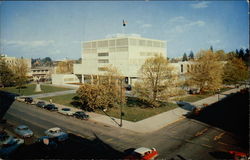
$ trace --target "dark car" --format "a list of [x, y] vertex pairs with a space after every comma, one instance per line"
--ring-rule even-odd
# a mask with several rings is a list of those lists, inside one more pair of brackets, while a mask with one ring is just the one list
[[44, 101], [38, 101], [36, 105], [38, 107], [44, 108], [46, 104], [45, 103]]
[[73, 116], [79, 119], [89, 120], [87, 119], [89, 119], [89, 115], [88, 115], [85, 113], [81, 111], [78, 111], [74, 113]]
[[58, 108], [53, 104], [48, 104], [44, 106], [44, 110], [45, 109], [52, 111], [58, 111]]
[[23, 100], [27, 103], [31, 104], [33, 102], [33, 98], [31, 97], [25, 97], [25, 100]]

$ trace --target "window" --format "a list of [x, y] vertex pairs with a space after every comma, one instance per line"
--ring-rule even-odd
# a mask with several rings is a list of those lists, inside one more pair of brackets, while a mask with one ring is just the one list
[[120, 47], [115, 49], [117, 50], [115, 51], [120, 52], [124, 52], [128, 51], [128, 47]]
[[108, 69], [105, 67], [98, 67], [98, 70], [101, 71], [106, 71]]
[[116, 42], [116, 46], [124, 46], [128, 45], [128, 39], [126, 38], [122, 39], [117, 39]]
[[115, 40], [109, 40], [109, 45], [110, 47], [114, 47], [115, 45]]
[[181, 64], [181, 73], [183, 73], [183, 64]]
[[146, 41], [144, 40], [139, 40], [139, 45], [141, 46], [145, 46], [146, 45]]
[[152, 41], [148, 40], [147, 42], [147, 46], [152, 47]]
[[133, 46], [137, 45], [137, 40], [135, 39], [129, 39], [130, 43], [130, 45], [134, 45]]
[[84, 43], [84, 48], [91, 48], [91, 42], [87, 42], [89, 43]]
[[108, 47], [108, 41], [107, 40], [105, 41], [98, 41], [97, 45], [99, 46], [97, 47]]
[[107, 53], [98, 53], [98, 56], [109, 56], [109, 53], [105, 52]]
[[109, 59], [100, 59], [99, 58], [98, 63], [109, 63]]

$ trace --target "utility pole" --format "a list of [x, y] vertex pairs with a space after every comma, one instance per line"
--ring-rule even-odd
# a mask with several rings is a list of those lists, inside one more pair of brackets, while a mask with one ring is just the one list
[[123, 105], [122, 98], [122, 89], [123, 85], [122, 87], [123, 81], [121, 77], [120, 81], [121, 79], [121, 83], [120, 94], [120, 110], [121, 108], [120, 113], [120, 127], [122, 127], [122, 118], [123, 114], [122, 109]]

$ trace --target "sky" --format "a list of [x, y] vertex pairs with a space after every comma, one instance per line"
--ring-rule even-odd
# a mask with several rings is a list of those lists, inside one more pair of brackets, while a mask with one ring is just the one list
[[[81, 42], [106, 38], [118, 34], [137, 34], [142, 37], [162, 40], [167, 41], [167, 46], [166, 50], [168, 58], [180, 57], [185, 53], [189, 54], [191, 50], [196, 53], [202, 49], [208, 49], [212, 45], [214, 50], [218, 50], [222, 49], [227, 52], [242, 48], [249, 48], [249, 36], [248, 5], [247, 1], [153, 1], [148, 0], [144, 1], [97, 1], [93, 2], [87, 1], [75, 1], [71, 2], [67, 1], [8, 1], [0, 2], [0, 52], [9, 56], [32, 58], [39, 58], [50, 57], [54, 60], [71, 59], [77, 59], [81, 57]], [[122, 25], [123, 19], [128, 23], [125, 28]]]

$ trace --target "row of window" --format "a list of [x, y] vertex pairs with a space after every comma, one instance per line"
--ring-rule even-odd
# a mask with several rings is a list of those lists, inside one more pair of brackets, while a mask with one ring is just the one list
[[161, 53], [155, 52], [140, 52], [140, 56], [152, 56], [159, 55]]
[[83, 48], [86, 49], [94, 49], [102, 47], [113, 47], [128, 46], [128, 44], [133, 46], [137, 46], [154, 47], [165, 48], [166, 46], [164, 42], [150, 40], [134, 39], [123, 38], [123, 39], [110, 40], [106, 40], [93, 42], [87, 42], [83, 44]]

